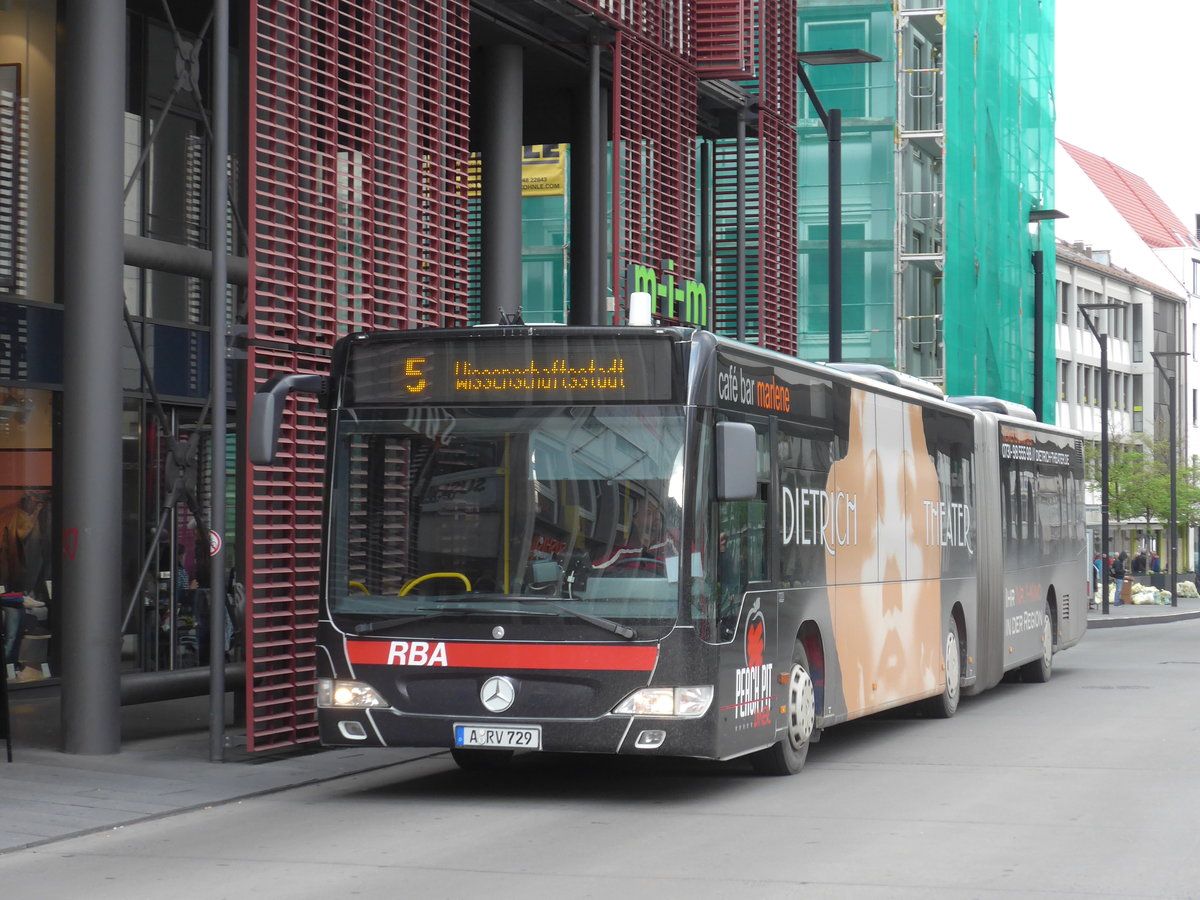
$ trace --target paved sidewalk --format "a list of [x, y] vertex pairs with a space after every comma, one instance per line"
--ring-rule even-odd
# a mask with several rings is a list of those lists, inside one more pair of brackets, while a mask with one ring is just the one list
[[115, 755], [87, 756], [59, 753], [59, 689], [49, 686], [10, 692], [13, 727], [13, 762], [8, 764], [0, 743], [0, 853], [179, 812], [399, 764], [445, 751], [352, 748], [249, 755], [244, 749], [244, 731], [230, 726], [224, 762], [209, 762], [208, 701], [207, 696], [122, 708], [122, 751]]
[[[70, 755], [59, 752], [59, 694], [55, 685], [11, 691], [14, 762], [6, 763], [0, 745], [0, 853], [170, 814], [390, 766], [445, 753], [431, 750], [339, 749], [249, 755], [244, 749], [244, 732], [230, 725], [224, 762], [209, 762], [208, 701], [205, 696], [122, 708], [122, 748], [119, 754], [103, 756]], [[1200, 617], [1200, 599], [1181, 598], [1177, 606], [1141, 605], [1111, 606], [1107, 617], [1098, 609], [1088, 610], [1089, 628], [1158, 624]]]
[[1099, 606], [1088, 611], [1088, 628], [1101, 628], [1156, 624], [1200, 618], [1200, 598], [1178, 598], [1176, 606], [1149, 604], [1132, 604], [1110, 605], [1108, 614], [1104, 615]]

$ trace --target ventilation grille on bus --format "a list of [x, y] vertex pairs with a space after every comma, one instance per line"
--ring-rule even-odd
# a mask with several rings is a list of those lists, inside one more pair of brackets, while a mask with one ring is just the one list
[[1037, 421], [1036, 413], [1029, 407], [999, 398], [984, 396], [958, 396], [946, 398], [952, 403], [966, 407], [993, 412], [1030, 421]]
[[862, 363], [828, 363], [828, 367], [865, 378], [871, 379], [926, 395], [944, 399], [943, 391], [935, 384], [907, 373], [899, 372], [878, 364]]

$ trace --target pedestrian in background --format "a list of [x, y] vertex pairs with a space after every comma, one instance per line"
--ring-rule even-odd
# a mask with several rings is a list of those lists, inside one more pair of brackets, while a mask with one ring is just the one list
[[1114, 587], [1113, 598], [1114, 596], [1113, 605], [1121, 605], [1124, 579], [1127, 573], [1125, 562], [1128, 557], [1127, 553], [1123, 551], [1113, 560], [1110, 572], [1113, 582]]

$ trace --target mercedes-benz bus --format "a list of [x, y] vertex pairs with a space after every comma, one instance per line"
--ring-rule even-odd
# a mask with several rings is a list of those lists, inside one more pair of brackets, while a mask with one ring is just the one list
[[1037, 422], [1028, 410], [985, 398], [946, 399], [937, 388], [879, 367], [810, 364], [685, 327], [494, 326], [352, 334], [335, 344], [328, 377], [281, 375], [260, 386], [251, 415], [251, 459], [270, 465], [286, 395], [295, 390], [318, 391], [328, 416], [316, 703], [321, 741], [327, 745], [448, 748], [462, 766], [492, 765], [524, 750], [750, 759], [762, 773], [794, 774], [825, 728], [910, 703], [932, 716], [952, 717], [961, 700], [1009, 677], [1045, 682], [1055, 654], [1079, 641], [1086, 628], [1087, 582], [1081, 437]]

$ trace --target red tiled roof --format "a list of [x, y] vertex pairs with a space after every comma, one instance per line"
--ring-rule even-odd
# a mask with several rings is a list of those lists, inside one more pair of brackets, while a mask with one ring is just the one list
[[1145, 243], [1152, 248], [1162, 248], [1187, 246], [1198, 247], [1197, 240], [1144, 179], [1100, 156], [1060, 140], [1059, 142]]

